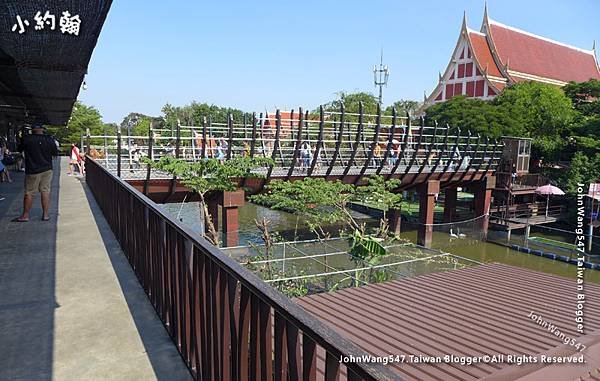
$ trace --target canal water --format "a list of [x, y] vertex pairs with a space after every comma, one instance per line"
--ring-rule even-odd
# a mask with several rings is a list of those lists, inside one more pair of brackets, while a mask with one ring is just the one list
[[[577, 266], [563, 262], [520, 252], [499, 244], [490, 242], [483, 242], [472, 238], [467, 234], [449, 234], [446, 228], [439, 232], [434, 228], [432, 248], [484, 263], [496, 262], [567, 277], [575, 279], [577, 272]], [[240, 210], [240, 245], [261, 244], [260, 232], [255, 224], [255, 220], [267, 219], [270, 223], [271, 230], [278, 232], [282, 239], [288, 241], [301, 241], [315, 238], [301, 218], [287, 212], [274, 210], [251, 203], [246, 203]], [[186, 203], [184, 204], [163, 204], [164, 209], [179, 219], [194, 230], [199, 232], [200, 222], [200, 211], [198, 203]], [[532, 236], [545, 238], [570, 243], [568, 234], [559, 234], [550, 230], [538, 229], [533, 231]], [[404, 223], [401, 237], [416, 243], [417, 234], [416, 228]], [[586, 281], [600, 283], [600, 271], [596, 270], [586, 269], [585, 273]], [[357, 212], [354, 217], [363, 221], [369, 226], [378, 226], [378, 220]], [[525, 241], [524, 236], [514, 233], [510, 242], [518, 242], [522, 246]], [[492, 232], [490, 236], [498, 242], [506, 242], [506, 238], [500, 233]], [[338, 228], [332, 225], [329, 230], [334, 237]], [[555, 248], [554, 252], [561, 255], [566, 255], [560, 248]]]

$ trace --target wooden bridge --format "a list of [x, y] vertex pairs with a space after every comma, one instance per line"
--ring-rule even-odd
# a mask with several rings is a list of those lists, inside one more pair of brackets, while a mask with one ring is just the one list
[[[342, 105], [338, 111], [325, 111], [321, 106], [317, 112], [293, 111], [255, 114], [238, 122], [230, 114], [223, 124], [205, 117], [201, 126], [186, 126], [179, 123], [172, 129], [150, 129], [145, 136], [125, 135], [118, 129], [116, 135], [86, 136], [87, 153], [92, 153], [100, 164], [138, 189], [156, 202], [197, 201], [188, 189], [169, 174], [153, 171], [140, 164], [140, 157], [147, 156], [155, 160], [167, 154], [189, 161], [216, 158], [224, 161], [240, 156], [272, 158], [273, 165], [254, 169], [264, 177], [240, 180], [239, 186], [254, 193], [260, 192], [268, 182], [274, 179], [295, 180], [309, 176], [341, 181], [345, 183], [362, 184], [369, 175], [381, 175], [388, 179], [401, 179], [399, 190], [414, 189], [424, 196], [421, 207], [421, 221], [424, 226], [433, 224], [433, 204], [440, 191], [446, 190], [446, 204], [455, 209], [456, 187], [474, 189], [477, 216], [488, 214], [495, 173], [501, 159], [503, 144], [447, 125], [426, 125], [424, 119], [413, 121], [410, 116], [382, 115], [380, 108], [375, 115], [363, 113], [361, 104], [359, 113], [347, 113]], [[223, 232], [237, 231], [237, 207], [243, 203], [243, 194], [229, 197], [218, 195], [214, 201], [225, 208]], [[423, 231], [418, 242], [429, 247], [431, 235]], [[392, 227], [399, 231], [400, 214], [392, 212]], [[451, 221], [454, 212], [449, 209], [446, 220]], [[237, 242], [237, 234], [233, 234], [230, 244]]]

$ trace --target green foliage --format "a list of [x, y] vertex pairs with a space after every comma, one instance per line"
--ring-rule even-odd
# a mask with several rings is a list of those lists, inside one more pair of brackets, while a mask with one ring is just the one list
[[216, 159], [210, 158], [203, 159], [195, 162], [188, 162], [168, 155], [160, 158], [160, 160], [155, 162], [147, 158], [142, 158], [142, 162], [150, 166], [155, 169], [166, 172], [177, 177], [185, 185], [190, 189], [198, 193], [202, 206], [204, 221], [207, 227], [208, 233], [207, 237], [210, 242], [216, 246], [219, 246], [219, 235], [217, 229], [212, 222], [205, 200], [205, 196], [208, 192], [215, 191], [233, 191], [237, 189], [237, 185], [234, 180], [251, 177], [262, 177], [264, 176], [252, 172], [252, 169], [272, 164], [272, 160], [268, 158], [260, 158], [238, 157], [228, 160], [223, 163]]
[[367, 179], [367, 184], [357, 188], [353, 200], [384, 211], [384, 212], [390, 209], [400, 208], [402, 203], [402, 195], [395, 191], [400, 185], [400, 180], [394, 179], [386, 180], [381, 176], [372, 176]]
[[148, 136], [150, 124], [151, 122], [154, 129], [162, 128], [164, 124], [164, 120], [160, 118], [153, 117], [138, 113], [130, 113], [125, 117], [121, 123], [121, 129], [123, 134], [127, 134], [129, 133], [133, 136], [140, 136], [144, 137]]
[[347, 113], [358, 113], [360, 109], [360, 104], [362, 101], [363, 107], [363, 112], [366, 114], [376, 114], [377, 112], [378, 98], [371, 93], [365, 92], [348, 93], [340, 90], [337, 94], [338, 98], [322, 106], [325, 111], [339, 111], [342, 104], [343, 104]]
[[569, 169], [563, 176], [562, 183], [566, 185], [566, 192], [575, 195], [577, 194], [577, 188], [579, 183], [585, 184], [587, 185], [597, 179], [600, 179], [600, 153], [595, 154], [593, 157], [588, 156], [581, 152], [576, 152], [571, 161]]
[[595, 115], [600, 114], [600, 81], [596, 79], [592, 79], [588, 81], [580, 83], [572, 82], [566, 85], [563, 89], [566, 96], [570, 98], [575, 108], [584, 115]]
[[387, 237], [387, 225], [383, 222], [379, 230], [375, 235], [367, 234], [364, 226], [357, 223], [347, 208], [348, 202], [359, 202], [377, 206], [385, 210], [400, 207], [402, 200], [401, 195], [393, 193], [401, 183], [397, 180], [386, 181], [380, 176], [373, 176], [368, 179], [367, 184], [357, 187], [337, 181], [328, 181], [322, 178], [306, 178], [294, 182], [284, 181], [274, 181], [267, 186], [266, 193], [250, 197], [252, 201], [277, 209], [287, 210], [299, 214], [306, 218], [308, 227], [319, 237], [325, 237], [324, 226], [338, 223], [342, 223], [344, 229], [351, 232], [348, 237], [351, 246], [350, 253], [351, 257], [368, 263], [372, 260], [387, 254], [386, 249], [382, 246], [380, 237]]
[[254, 173], [250, 170], [272, 164], [272, 160], [268, 158], [235, 157], [222, 163], [219, 160], [211, 158], [202, 159], [195, 162], [189, 162], [169, 156], [162, 156], [159, 161], [154, 162], [146, 158], [142, 158], [143, 162], [158, 170], [163, 171], [176, 176], [189, 188], [196, 192], [203, 197], [207, 192], [214, 191], [232, 191], [237, 189], [237, 184], [232, 180], [253, 177], [263, 177], [262, 175]]
[[194, 101], [187, 105], [179, 107], [171, 105], [167, 103], [162, 109], [164, 116], [166, 126], [176, 126], [178, 119], [184, 125], [188, 125], [201, 126], [205, 117], [210, 119], [215, 123], [227, 123], [228, 114], [232, 114], [234, 122], [241, 123], [244, 119], [244, 115], [250, 123], [252, 114], [238, 109], [223, 107], [212, 104], [204, 103], [199, 103]]
[[429, 125], [435, 122], [441, 125], [447, 124], [453, 128], [457, 127], [464, 131], [470, 131], [475, 134], [480, 134], [492, 138], [498, 138], [504, 135], [512, 135], [521, 136], [525, 134], [523, 127], [516, 124], [510, 114], [503, 109], [496, 107], [489, 102], [480, 99], [457, 96], [448, 101], [436, 104], [429, 107], [426, 112], [426, 121]]
[[401, 100], [395, 102], [390, 106], [387, 107], [384, 111], [384, 115], [392, 115], [392, 109], [395, 108], [398, 116], [404, 117], [408, 111], [412, 116], [416, 111], [423, 103], [417, 101], [411, 100], [405, 100], [401, 99]]
[[575, 117], [571, 101], [559, 87], [537, 82], [522, 82], [506, 88], [500, 95], [493, 100], [493, 104], [506, 111], [525, 132], [527, 136], [535, 139], [541, 137], [554, 138], [564, 133]]
[[353, 196], [355, 190], [353, 186], [337, 181], [327, 181], [322, 178], [315, 178], [307, 177], [302, 180], [292, 181], [275, 180], [268, 184], [265, 193], [249, 197], [252, 201], [276, 209], [290, 211], [306, 217], [309, 226], [317, 235], [323, 231], [319, 228], [326, 224], [333, 224], [337, 223], [352, 224], [353, 220], [347, 210], [346, 206]]
[[434, 105], [427, 109], [427, 118], [429, 122], [435, 120], [439, 123], [447, 123], [453, 127], [458, 127], [493, 138], [498, 138], [502, 136], [520, 136], [533, 138], [533, 148], [532, 157], [543, 157], [546, 162], [564, 159], [567, 143], [564, 138], [577, 116], [571, 101], [559, 87], [536, 82], [521, 82], [508, 87], [497, 97], [491, 101], [486, 101], [460, 96], [446, 102]]
[[102, 118], [98, 110], [92, 106], [88, 106], [78, 101], [74, 105], [71, 117], [66, 127], [62, 126], [47, 126], [48, 133], [52, 134], [60, 142], [62, 151], [67, 151], [71, 143], [80, 144], [81, 136], [86, 134], [86, 129], [90, 130], [91, 135], [103, 135], [105, 125], [102, 121]]
[[368, 235], [362, 234], [359, 230], [355, 230], [349, 235], [350, 247], [349, 255], [354, 259], [359, 259], [366, 262], [370, 265], [375, 265], [374, 261], [386, 255], [387, 251], [381, 242], [383, 240]]

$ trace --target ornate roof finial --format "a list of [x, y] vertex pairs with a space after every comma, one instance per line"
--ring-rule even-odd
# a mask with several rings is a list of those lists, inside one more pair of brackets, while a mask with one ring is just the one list
[[489, 25], [488, 9], [487, 5], [487, 1], [485, 1], [484, 4], [484, 11], [481, 29], [480, 31], [483, 33], [487, 33], [486, 30], [488, 23]]
[[466, 10], [464, 10], [463, 13], [462, 27], [466, 30], [467, 26], [467, 19]]
[[593, 41], [592, 51], [594, 51], [595, 53], [596, 47], [595, 38]]
[[486, 19], [488, 18], [488, 12], [487, 1], [485, 1], [484, 4], [484, 13], [483, 18]]
[[508, 72], [509, 68], [510, 60], [508, 57], [505, 65], [505, 70], [507, 70]]
[[442, 79], [442, 76], [441, 71], [438, 71], [439, 81], [443, 80]]
[[425, 89], [423, 93], [424, 102], [428, 101], [427, 100], [427, 94]]

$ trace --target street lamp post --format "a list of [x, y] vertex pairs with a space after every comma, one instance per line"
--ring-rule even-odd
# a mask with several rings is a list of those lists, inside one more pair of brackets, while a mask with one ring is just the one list
[[374, 76], [374, 84], [379, 87], [379, 97], [378, 101], [380, 106], [382, 106], [382, 90], [383, 86], [387, 86], [389, 75], [389, 70], [388, 66], [383, 64], [383, 49], [381, 52], [380, 64], [374, 66], [373, 72]]

